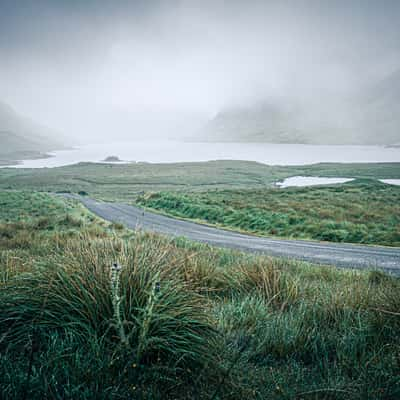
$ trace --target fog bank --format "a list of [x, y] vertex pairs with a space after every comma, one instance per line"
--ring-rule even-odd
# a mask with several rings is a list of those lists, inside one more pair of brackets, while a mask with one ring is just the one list
[[350, 99], [357, 98], [400, 68], [400, 2], [351, 0], [320, 1], [312, 0], [286, 1], [79, 1], [22, 1], [2, 0], [0, 7], [0, 99], [12, 105], [20, 112], [76, 140], [85, 141], [116, 139], [137, 139], [153, 137], [186, 137], [195, 135], [207, 121], [223, 110], [235, 107], [248, 107], [268, 99], [287, 99], [308, 109], [308, 114], [321, 114], [321, 104], [325, 103], [322, 120], [335, 120], [346, 112], [346, 106], [339, 111], [335, 104], [345, 104]]

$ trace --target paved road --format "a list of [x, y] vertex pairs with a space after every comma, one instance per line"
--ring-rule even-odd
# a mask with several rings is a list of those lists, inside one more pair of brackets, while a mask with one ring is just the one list
[[120, 222], [132, 229], [139, 229], [156, 232], [173, 236], [182, 236], [192, 240], [206, 243], [216, 246], [254, 252], [264, 253], [269, 255], [302, 260], [320, 264], [333, 265], [340, 267], [361, 268], [379, 268], [400, 276], [400, 248], [395, 248], [376, 246], [368, 246], [349, 244], [327, 243], [299, 240], [283, 240], [260, 237], [233, 232], [191, 222], [179, 220], [153, 213], [122, 203], [114, 203], [98, 202], [89, 198], [70, 195], [64, 196], [77, 198], [91, 211], [106, 220], [114, 222]]

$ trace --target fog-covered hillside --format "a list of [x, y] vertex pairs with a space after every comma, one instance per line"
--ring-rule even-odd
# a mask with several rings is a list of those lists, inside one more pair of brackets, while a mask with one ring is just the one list
[[391, 144], [400, 142], [400, 69], [394, 73], [366, 90], [364, 96], [361, 96], [358, 116], [361, 122], [361, 126], [365, 134], [365, 137], [368, 142], [373, 142]]
[[342, 97], [316, 95], [314, 99], [309, 96], [305, 99], [290, 96], [270, 98], [247, 106], [227, 108], [218, 113], [202, 130], [201, 135], [205, 140], [218, 141], [252, 141], [286, 143], [345, 144], [394, 144], [400, 142], [400, 70], [350, 96]]
[[54, 132], [47, 128], [21, 115], [8, 105], [0, 101], [0, 160], [11, 160], [23, 156], [38, 156], [47, 151], [63, 148], [64, 146], [60, 139], [54, 139]]

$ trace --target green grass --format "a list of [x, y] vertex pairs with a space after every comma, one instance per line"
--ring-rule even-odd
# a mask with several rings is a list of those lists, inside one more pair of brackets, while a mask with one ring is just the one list
[[[123, 227], [107, 224], [92, 216], [76, 203], [45, 194], [2, 191], [0, 219], [3, 228], [8, 227], [10, 236], [3, 241], [0, 250], [0, 388], [3, 399], [27, 398], [32, 399], [245, 399], [397, 399], [400, 395], [400, 283], [398, 279], [377, 271], [365, 272], [345, 270], [215, 249], [180, 238], [174, 240], [154, 235], [127, 231]], [[21, 222], [20, 213], [30, 214], [22, 230], [14, 227]], [[20, 246], [19, 231], [29, 236], [28, 246]], [[52, 228], [36, 223], [45, 217]], [[110, 269], [115, 261], [123, 267], [120, 271]], [[67, 222], [60, 224], [60, 215], [68, 215]]]
[[196, 193], [164, 192], [146, 193], [136, 199], [136, 203], [171, 215], [263, 235], [341, 242], [361, 243], [400, 246], [400, 187], [369, 180], [361, 180], [342, 185], [302, 188], [242, 190], [221, 190]]
[[8, 192], [4, 192], [0, 192], [0, 222], [4, 223], [11, 222], [27, 222], [34, 221], [38, 218], [46, 217], [53, 220], [57, 220], [60, 215], [75, 214], [77, 213], [77, 207], [67, 203], [63, 199], [36, 192], [6, 191]]
[[7, 190], [13, 189], [57, 192], [58, 191], [68, 191], [76, 193], [83, 191], [92, 197], [112, 201], [130, 201], [145, 191], [166, 191], [195, 192], [219, 189], [262, 189], [268, 187], [273, 187], [274, 183], [288, 177], [297, 175], [316, 176], [329, 176], [382, 179], [400, 179], [400, 163], [358, 164], [319, 164], [307, 166], [269, 166], [255, 162], [239, 161], [212, 161], [208, 162], [163, 164], [140, 163], [128, 165], [82, 163], [70, 166], [55, 168], [25, 169], [0, 168], [0, 189]]
[[29, 248], [35, 243], [39, 243], [40, 240], [46, 240], [51, 233], [58, 232], [68, 232], [79, 231], [84, 224], [97, 220], [94, 216], [89, 214], [84, 207], [70, 201], [66, 201], [60, 198], [46, 194], [37, 192], [7, 191], [2, 191], [0, 194], [0, 249], [14, 248]]

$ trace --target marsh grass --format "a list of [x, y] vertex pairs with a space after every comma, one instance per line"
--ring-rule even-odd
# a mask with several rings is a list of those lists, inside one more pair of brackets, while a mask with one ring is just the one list
[[361, 180], [337, 186], [277, 189], [213, 190], [199, 193], [195, 192], [168, 192], [146, 193], [136, 199], [137, 204], [179, 217], [191, 219], [221, 226], [264, 235], [303, 238], [326, 241], [377, 244], [392, 246], [400, 246], [400, 188], [371, 180]]
[[[60, 224], [59, 213], [51, 215], [46, 223], [35, 224], [42, 217], [40, 213], [25, 226], [16, 225], [19, 213], [2, 210], [11, 239], [23, 231], [31, 239], [26, 249], [4, 240], [0, 253], [0, 383], [2, 399], [21, 398], [25, 390], [29, 399], [53, 398], [58, 399], [286, 399], [397, 399], [400, 395], [400, 302], [400, 283], [398, 279], [378, 271], [363, 272], [315, 266], [305, 263], [255, 256], [194, 243], [181, 238], [169, 239], [156, 235], [117, 229], [84, 215], [78, 205], [68, 202], [62, 207], [70, 207], [72, 217]], [[32, 207], [43, 201], [53, 208], [51, 198], [24, 195], [25, 200], [18, 207]], [[112, 285], [110, 270], [114, 262], [123, 267], [118, 272], [118, 287]], [[29, 382], [27, 378], [30, 353], [33, 361]]]
[[295, 303], [298, 299], [298, 286], [295, 279], [277, 267], [274, 263], [273, 259], [264, 259], [260, 258], [250, 265], [244, 265], [240, 264], [228, 272], [233, 275], [235, 282], [235, 291], [249, 293], [254, 292], [265, 300], [269, 304], [283, 311], [288, 306]]

